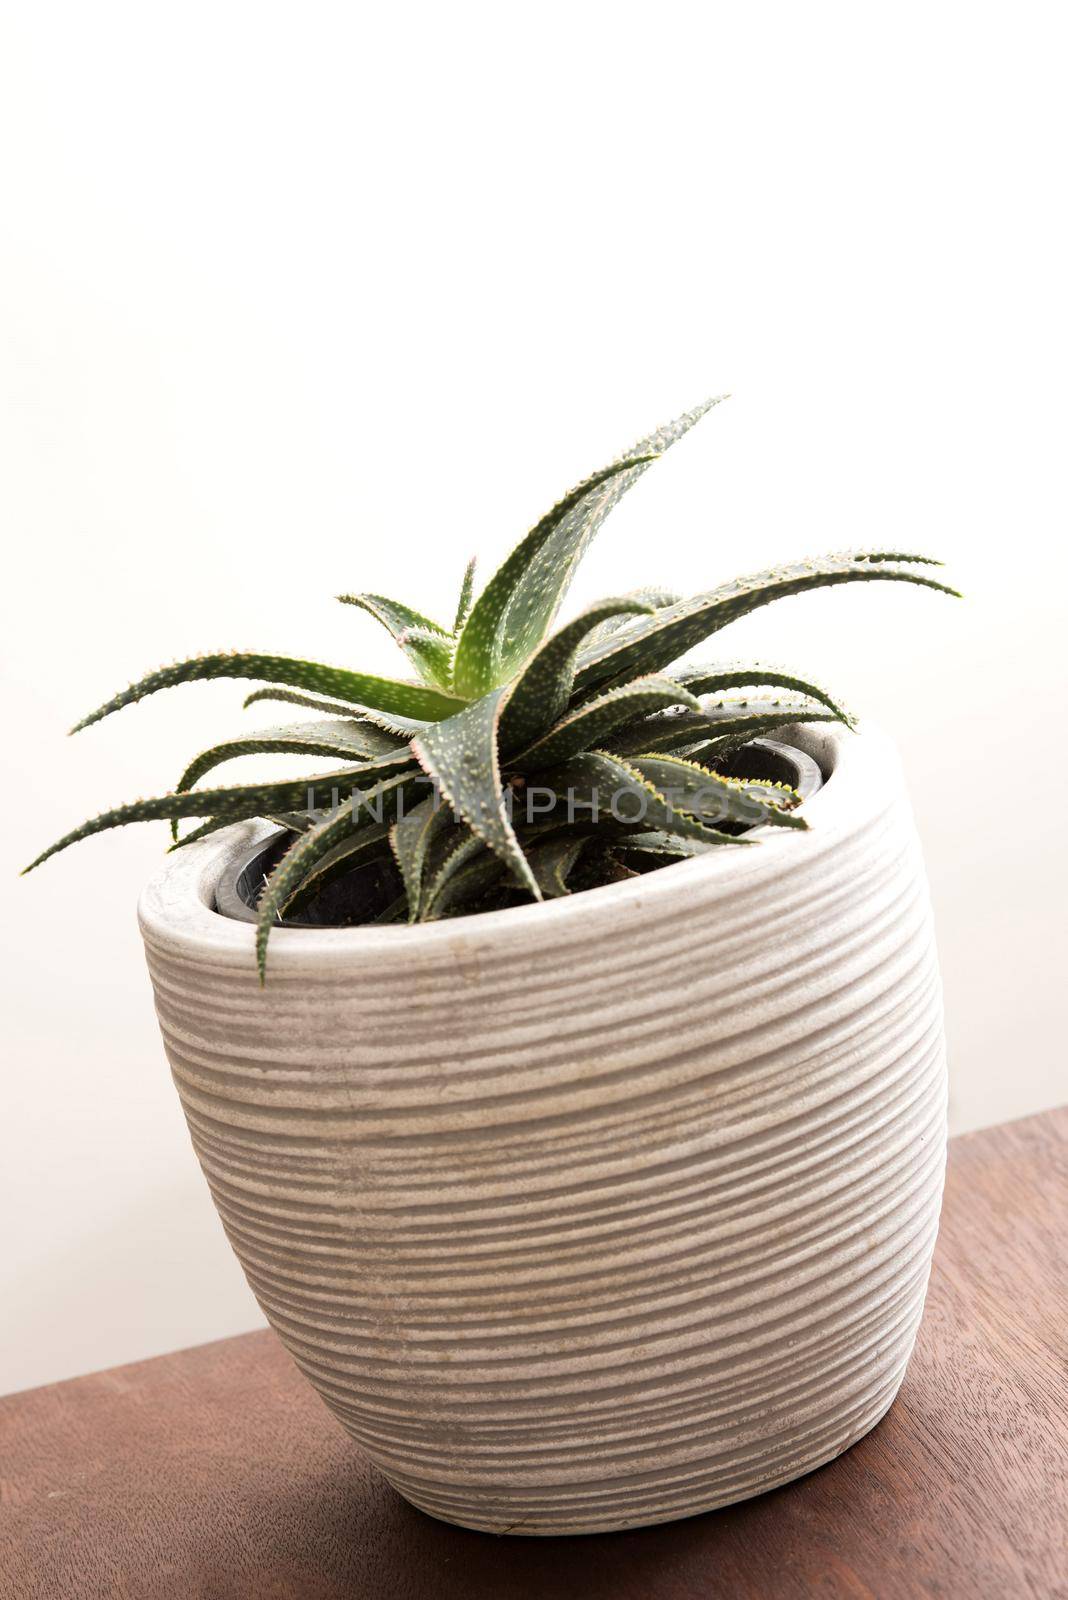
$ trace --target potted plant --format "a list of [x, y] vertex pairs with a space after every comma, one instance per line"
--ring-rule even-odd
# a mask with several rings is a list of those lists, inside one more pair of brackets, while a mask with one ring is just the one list
[[[604, 601], [552, 632], [559, 601], [601, 520], [653, 461], [711, 408], [712, 401], [653, 434], [565, 496], [513, 551], [476, 599], [469, 566], [452, 628], [377, 595], [341, 596], [385, 624], [415, 674], [396, 680], [269, 655], [211, 655], [152, 673], [85, 719], [82, 727], [169, 684], [223, 676], [261, 681], [248, 700], [290, 701], [318, 718], [218, 744], [189, 763], [174, 794], [105, 812], [43, 853], [132, 820], [202, 818], [144, 892], [139, 910], [163, 1037], [196, 1150], [227, 1233], [268, 1320], [330, 1408], [403, 1494], [432, 1514], [473, 1528], [539, 1534], [610, 1530], [681, 1517], [780, 1485], [837, 1455], [877, 1423], [897, 1394], [919, 1322], [937, 1223], [944, 1161], [945, 1078], [937, 967], [918, 848], [893, 747], [877, 732], [857, 732], [834, 696], [788, 671], [739, 662], [671, 664], [731, 621], [772, 600], [823, 586], [882, 579], [946, 591], [922, 556], [856, 550], [759, 574], [687, 599], [656, 590]], [[223, 760], [262, 750], [335, 758], [325, 776], [222, 787], [202, 783]]]

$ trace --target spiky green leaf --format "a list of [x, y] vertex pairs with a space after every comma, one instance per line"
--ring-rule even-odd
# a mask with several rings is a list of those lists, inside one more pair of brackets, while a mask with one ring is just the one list
[[686, 434], [723, 396], [715, 397], [657, 429], [631, 447], [599, 482], [588, 480], [589, 488], [555, 524], [549, 537], [536, 547], [512, 593], [500, 628], [500, 654], [504, 675], [511, 675], [536, 646], [546, 632], [586, 550], [607, 515], [640, 478], [651, 461], [657, 459]]
[[[605, 469], [572, 490], [540, 521], [512, 551], [474, 603], [460, 635], [453, 660], [452, 679], [455, 692], [470, 699], [483, 696], [509, 675], [504, 659], [504, 622], [514, 598], [540, 553], [560, 525], [602, 483], [639, 465], [624, 461]], [[539, 641], [552, 612], [534, 641]]]
[[452, 716], [463, 704], [456, 697], [429, 686], [378, 677], [291, 658], [265, 655], [236, 653], [204, 656], [159, 669], [129, 687], [76, 724], [72, 732], [81, 730], [106, 716], [164, 688], [188, 682], [219, 678], [260, 679], [293, 685], [379, 711], [432, 721]]
[[540, 645], [516, 677], [500, 717], [499, 740], [501, 749], [507, 753], [527, 744], [547, 730], [566, 708], [573, 684], [576, 660], [583, 641], [606, 618], [619, 615], [648, 614], [652, 607], [632, 599], [610, 599], [590, 607]]
[[451, 638], [426, 629], [409, 628], [398, 635], [396, 642], [406, 653], [426, 682], [440, 686], [446, 690], [450, 687], [454, 644]]
[[655, 830], [643, 833], [635, 833], [618, 840], [613, 847], [615, 854], [626, 862], [632, 857], [643, 860], [649, 859], [685, 859], [704, 854], [714, 847], [699, 839], [684, 838]]
[[472, 557], [466, 566], [455, 616], [453, 631], [454, 635], [458, 635], [462, 629], [470, 612], [474, 596], [474, 583], [477, 564], [477, 558]]
[[323, 721], [258, 730], [244, 737], [223, 742], [202, 752], [189, 763], [176, 786], [179, 792], [192, 788], [206, 773], [221, 763], [241, 756], [265, 753], [293, 753], [354, 761], [373, 760], [384, 754], [396, 752], [397, 740], [390, 742], [387, 735], [371, 725], [348, 720]]
[[94, 834], [134, 822], [199, 817], [236, 821], [281, 810], [326, 808], [346, 799], [354, 790], [362, 791], [400, 773], [411, 772], [415, 761], [406, 749], [400, 755], [297, 780], [194, 790], [134, 802], [100, 814], [54, 843], [25, 868], [26, 873], [70, 845]]
[[391, 745], [401, 740], [408, 741], [418, 733], [426, 729], [430, 724], [425, 720], [396, 716], [373, 711], [368, 711], [363, 714], [363, 720], [369, 723], [389, 738]]
[[939, 560], [923, 554], [904, 552], [896, 552], [876, 550], [857, 550], [845, 553], [855, 560], [877, 563], [888, 562], [900, 562], [942, 567], [943, 563]]
[[184, 835], [177, 835], [177, 820], [171, 819], [171, 826], [173, 842], [169, 848], [170, 852], [176, 851], [207, 837], [224, 828], [233, 826], [235, 819], [230, 814], [219, 817], [210, 817]]
[[389, 822], [366, 819], [362, 823], [357, 819], [347, 836], [343, 837], [311, 866], [281, 907], [283, 916], [292, 916], [324, 890], [337, 878], [378, 857], [389, 856], [388, 842]]
[[[374, 760], [383, 755], [398, 754], [398, 740], [390, 738], [371, 724], [361, 720], [347, 719], [292, 725], [262, 730], [212, 747], [196, 756], [182, 774], [176, 786], [178, 793], [190, 789], [208, 772], [226, 761], [249, 755], [269, 753], [298, 754], [363, 761]], [[178, 839], [177, 819], [171, 819], [172, 838]]]
[[700, 702], [677, 682], [665, 675], [637, 679], [577, 707], [525, 751], [516, 759], [525, 771], [534, 772], [567, 760], [584, 750], [596, 747], [615, 729], [645, 713], [667, 707], [688, 707], [693, 714], [700, 711]]
[[452, 639], [440, 625], [404, 604], [380, 595], [367, 593], [352, 594], [346, 593], [337, 596], [339, 602], [361, 608], [381, 623], [408, 657], [425, 682], [448, 689], [451, 673]]
[[570, 893], [567, 884], [567, 878], [585, 844], [584, 837], [564, 832], [536, 842], [528, 847], [525, 854], [544, 899], [556, 898]]
[[847, 726], [854, 727], [854, 718], [837, 698], [824, 688], [782, 667], [741, 661], [725, 663], [701, 664], [687, 663], [673, 669], [673, 675], [695, 695], [702, 696], [736, 688], [778, 688], [798, 693], [824, 706]]
[[787, 809], [799, 799], [794, 791], [764, 783], [758, 786], [738, 779], [725, 778], [695, 763], [674, 756], [637, 755], [628, 757], [628, 765], [663, 795], [670, 805], [712, 826], [729, 822], [740, 822], [750, 825], [766, 824], [804, 829], [808, 823]]
[[431, 793], [397, 819], [391, 827], [389, 839], [406, 891], [409, 921], [417, 920], [420, 907], [423, 874], [428, 852], [436, 838], [454, 825], [452, 814], [436, 793]]
[[637, 766], [603, 751], [587, 751], [545, 774], [544, 781], [557, 797], [557, 811], [588, 820], [663, 831], [716, 844], [742, 844], [746, 842], [708, 826], [678, 801], [671, 802]]
[[266, 819], [277, 826], [296, 833], [303, 833], [319, 819], [310, 811], [288, 810], [269, 813]]
[[751, 701], [698, 702], [698, 710], [677, 711], [671, 710], [643, 718], [618, 730], [605, 743], [615, 753], [628, 757], [635, 754], [678, 751], [714, 740], [723, 742], [719, 748], [725, 748], [774, 731], [790, 723], [825, 722], [839, 720], [833, 713], [805, 702]]
[[918, 573], [854, 560], [847, 556], [831, 557], [770, 570], [746, 579], [734, 581], [630, 624], [581, 658], [575, 683], [578, 691], [629, 679], [633, 674], [662, 670], [678, 656], [740, 617], [774, 600], [822, 587], [861, 581], [904, 581], [956, 596], [956, 590]]
[[509, 870], [539, 898], [540, 892], [527, 864], [506, 809], [498, 755], [498, 729], [501, 712], [511, 688], [505, 686], [490, 693], [448, 721], [433, 725], [412, 741], [411, 747], [424, 770], [436, 783], [456, 815], [508, 866]]
[[481, 894], [505, 872], [505, 864], [498, 855], [487, 851], [481, 839], [464, 827], [456, 825], [440, 836], [427, 863], [425, 884], [421, 890], [417, 918], [421, 921], [435, 920], [473, 894]]
[[[630, 592], [625, 598], [638, 601], [653, 611], [679, 602], [683, 597], [673, 591], [657, 588], [645, 587]], [[591, 633], [586, 648], [589, 649], [626, 626], [627, 618], [621, 614], [605, 621]]]
[[372, 792], [358, 796], [300, 836], [270, 873], [257, 907], [256, 954], [261, 985], [265, 980], [267, 945], [273, 924], [285, 905], [312, 869], [351, 834], [362, 812], [366, 812], [376, 801], [384, 805], [403, 782], [403, 778], [395, 778], [380, 785]]
[[356, 721], [363, 720], [363, 714], [358, 707], [324, 699], [320, 697], [273, 686], [266, 686], [247, 695], [242, 703], [242, 709], [247, 709], [257, 702], [274, 702], [291, 704], [318, 711], [331, 717], [344, 717]]

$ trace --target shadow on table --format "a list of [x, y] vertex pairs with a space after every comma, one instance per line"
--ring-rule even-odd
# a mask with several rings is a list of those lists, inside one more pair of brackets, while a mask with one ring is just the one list
[[[854, 1592], [855, 1577], [819, 1534], [836, 1468], [834, 1463], [795, 1483], [734, 1507], [652, 1527], [613, 1534], [550, 1538], [491, 1535], [444, 1524], [410, 1506], [378, 1473], [359, 1460], [335, 1467], [299, 1489], [283, 1509], [275, 1498], [265, 1507], [263, 1525], [249, 1534], [273, 1544], [272, 1569], [279, 1581], [271, 1599], [365, 1600], [711, 1600], [720, 1595], [740, 1600], [809, 1595], [834, 1575], [845, 1585], [837, 1592]], [[210, 1600], [245, 1600], [245, 1592], [214, 1587]], [[866, 1440], [849, 1452], [855, 1466], [861, 1468]], [[218, 1585], [219, 1566], [211, 1567]]]

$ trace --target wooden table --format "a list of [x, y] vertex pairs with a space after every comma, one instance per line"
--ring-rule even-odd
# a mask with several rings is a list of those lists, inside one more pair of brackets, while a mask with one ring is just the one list
[[1068, 1595], [1068, 1109], [953, 1140], [942, 1229], [923, 1329], [901, 1396], [883, 1423], [844, 1457], [793, 1485], [727, 1510], [648, 1530], [567, 1540], [495, 1537], [447, 1527], [410, 1508], [390, 1489], [328, 1414], [269, 1332], [254, 1333], [0, 1400], [0, 1592], [6, 1600], [341, 1600], [697, 1600], [792, 1597], [1051, 1597]]

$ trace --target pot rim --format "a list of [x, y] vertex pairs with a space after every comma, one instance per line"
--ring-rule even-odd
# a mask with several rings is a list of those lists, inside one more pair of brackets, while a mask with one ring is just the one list
[[[492, 952], [501, 957], [530, 954], [578, 938], [618, 940], [628, 917], [646, 909], [663, 913], [665, 899], [685, 899], [694, 888], [728, 898], [742, 884], [750, 885], [826, 855], [867, 821], [874, 824], [901, 793], [902, 780], [894, 746], [886, 735], [868, 725], [860, 735], [837, 724], [793, 724], [781, 736], [817, 760], [826, 775], [823, 786], [804, 806], [809, 832], [770, 827], [752, 830], [753, 844], [731, 847], [674, 863], [635, 878], [547, 901], [430, 923], [331, 927], [275, 927], [268, 950], [267, 989], [282, 975], [309, 977], [318, 969], [333, 970], [384, 957], [417, 960]], [[270, 822], [242, 822], [171, 854], [140, 895], [138, 917], [144, 940], [158, 950], [227, 967], [247, 966], [252, 982], [255, 978], [255, 925], [227, 917], [214, 909], [217, 885], [230, 864], [275, 828]]]

